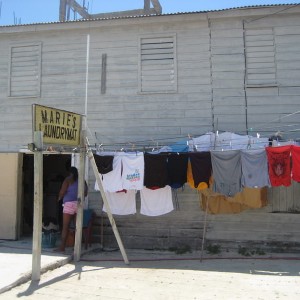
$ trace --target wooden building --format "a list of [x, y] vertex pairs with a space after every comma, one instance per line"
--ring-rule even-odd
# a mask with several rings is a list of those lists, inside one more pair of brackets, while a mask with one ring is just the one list
[[[129, 148], [150, 145], [167, 145], [191, 136], [198, 136], [210, 131], [224, 131], [268, 137], [279, 131], [283, 133], [285, 139], [299, 139], [300, 120], [300, 5], [271, 5], [238, 8], [215, 11], [154, 15], [109, 17], [98, 19], [10, 26], [0, 26], [0, 107], [1, 117], [0, 135], [1, 167], [9, 156], [14, 162], [13, 172], [2, 171], [0, 199], [1, 215], [7, 213], [5, 203], [9, 199], [15, 203], [13, 212], [18, 215], [9, 235], [2, 234], [1, 238], [18, 238], [24, 230], [24, 200], [30, 206], [30, 181], [32, 161], [23, 151], [32, 140], [32, 104], [39, 104], [84, 114], [87, 108], [88, 139], [92, 145], [105, 144], [107, 149], [116, 149], [121, 145]], [[268, 189], [268, 206], [258, 209], [250, 209], [238, 214], [208, 215], [206, 239], [212, 243], [248, 242], [260, 244], [297, 246], [300, 238], [300, 193], [299, 182], [288, 188], [283, 187]], [[199, 195], [187, 186], [183, 192], [178, 192], [181, 209], [160, 217], [146, 217], [139, 214], [132, 216], [115, 218], [126, 248], [152, 248], [189, 247], [197, 250], [201, 245], [205, 213], [199, 207]], [[44, 169], [50, 181], [57, 175], [64, 175], [64, 166], [71, 157], [63, 152], [48, 160]], [[99, 193], [93, 190], [94, 176], [89, 172], [89, 205], [100, 217], [102, 204]], [[104, 246], [115, 246], [114, 236], [108, 226], [104, 226]], [[100, 225], [95, 227], [95, 237], [100, 236]], [[54, 174], [53, 165], [58, 168], [61, 174]], [[6, 182], [14, 182], [14, 188], [10, 188]]]

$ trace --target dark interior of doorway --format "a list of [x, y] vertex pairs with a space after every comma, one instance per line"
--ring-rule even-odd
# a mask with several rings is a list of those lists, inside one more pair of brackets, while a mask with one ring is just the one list
[[[71, 165], [71, 154], [52, 154], [46, 155], [43, 156], [43, 219], [55, 219], [60, 226], [62, 214], [62, 205], [58, 201], [58, 194], [62, 183], [64, 179], [68, 174], [68, 169]], [[23, 163], [23, 195], [22, 228], [22, 235], [25, 236], [31, 235], [33, 230], [33, 219], [34, 197], [34, 158], [32, 154], [24, 154]]]

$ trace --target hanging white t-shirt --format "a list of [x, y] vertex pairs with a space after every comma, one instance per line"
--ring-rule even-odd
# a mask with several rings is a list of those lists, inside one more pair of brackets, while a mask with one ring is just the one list
[[166, 187], [154, 190], [145, 187], [140, 191], [141, 197], [141, 208], [140, 213], [144, 215], [151, 216], [157, 216], [166, 214], [170, 212], [175, 209], [174, 208], [172, 198], [172, 191], [170, 186], [166, 186]]
[[[102, 175], [103, 187], [105, 192], [116, 192], [122, 190], [123, 190], [122, 183], [122, 179], [121, 175], [122, 169], [122, 154], [117, 154], [114, 156], [113, 163], [113, 170], [110, 172], [106, 174], [100, 174], [101, 177]], [[96, 180], [95, 185], [95, 190], [99, 190], [99, 188]]]
[[[132, 190], [127, 190], [129, 191], [119, 192], [117, 193], [105, 192], [106, 198], [108, 202], [110, 209], [111, 213], [117, 215], [128, 215], [135, 214], [136, 212], [136, 191]], [[104, 202], [103, 208], [103, 212], [107, 212], [107, 208]]]
[[140, 190], [143, 188], [144, 182], [144, 156], [143, 152], [138, 152], [136, 153], [122, 153], [122, 182], [123, 184], [122, 188], [128, 190]]

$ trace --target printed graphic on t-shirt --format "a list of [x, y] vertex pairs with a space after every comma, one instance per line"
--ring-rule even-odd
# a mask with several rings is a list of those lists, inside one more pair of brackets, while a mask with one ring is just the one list
[[126, 179], [128, 181], [131, 183], [137, 182], [141, 180], [141, 176], [139, 170], [140, 169], [136, 169], [134, 173], [132, 174], [127, 174]]
[[277, 154], [277, 156], [273, 161], [271, 166], [273, 170], [275, 176], [276, 175], [278, 177], [284, 176], [287, 170], [287, 165], [286, 165], [288, 157], [289, 159], [289, 154], [285, 153], [281, 153], [283, 154]]

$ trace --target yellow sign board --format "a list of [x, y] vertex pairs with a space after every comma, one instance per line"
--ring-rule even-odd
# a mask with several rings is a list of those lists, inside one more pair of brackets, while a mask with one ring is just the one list
[[80, 136], [82, 120], [82, 116], [75, 113], [39, 105], [34, 104], [34, 110], [33, 108], [34, 116], [34, 122], [33, 126], [35, 131], [43, 131], [43, 142], [47, 144], [58, 144], [65, 145], [76, 146], [80, 145]]

